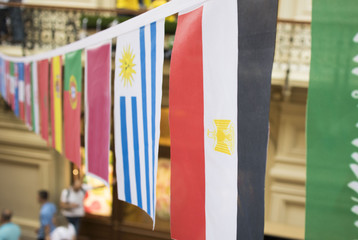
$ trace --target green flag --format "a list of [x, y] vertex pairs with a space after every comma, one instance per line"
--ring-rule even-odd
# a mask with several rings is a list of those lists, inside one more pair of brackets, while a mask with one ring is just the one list
[[82, 71], [81, 58], [82, 50], [77, 50], [77, 51], [66, 54], [65, 59], [65, 70], [64, 93], [64, 98], [63, 102], [64, 106], [64, 126], [65, 148], [65, 154], [68, 159], [74, 163], [79, 167], [81, 166], [80, 146], [80, 141], [81, 105], [81, 93], [82, 75]]
[[307, 191], [306, 214], [306, 239], [316, 240], [358, 239], [358, 139], [358, 2], [354, 0], [313, 0], [312, 29], [312, 54], [307, 114]]

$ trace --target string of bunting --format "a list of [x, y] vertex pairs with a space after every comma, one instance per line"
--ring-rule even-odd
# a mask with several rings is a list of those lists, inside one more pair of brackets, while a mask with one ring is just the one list
[[[60, 153], [79, 167], [81, 163], [80, 146], [80, 129], [82, 82], [82, 67], [81, 58], [83, 49], [85, 49], [85, 145], [86, 173], [100, 180], [108, 185], [108, 171], [110, 128], [111, 90], [111, 42], [113, 38], [117, 38], [116, 64], [115, 76], [116, 88], [121, 89], [131, 86], [134, 90], [126, 91], [115, 95], [120, 100], [120, 104], [115, 103], [115, 118], [119, 117], [120, 127], [115, 126], [116, 136], [122, 136], [117, 142], [122, 142], [119, 151], [116, 143], [116, 152], [122, 152], [118, 158], [122, 164], [118, 164], [120, 169], [119, 179], [123, 175], [123, 185], [119, 192], [119, 198], [130, 203], [137, 205], [145, 211], [155, 220], [155, 183], [156, 179], [159, 141], [159, 137], [164, 44], [164, 18], [190, 8], [194, 8], [209, 0], [198, 0], [182, 1], [174, 0], [122, 23], [65, 46], [49, 51], [30, 56], [20, 57], [9, 56], [0, 53], [0, 94], [12, 108], [16, 115], [23, 120], [29, 129], [42, 136], [45, 141]], [[138, 123], [134, 126], [129, 126], [133, 121], [123, 122], [126, 109], [124, 95], [127, 95], [127, 101], [131, 102], [131, 114], [136, 116]], [[129, 149], [124, 125], [128, 125], [135, 136], [135, 157], [133, 150]], [[135, 178], [137, 182], [135, 201], [131, 194], [131, 187], [129, 183], [131, 178]], [[136, 169], [130, 173], [129, 166], [131, 157], [134, 157]], [[145, 153], [139, 153], [139, 142], [143, 142]], [[50, 142], [48, 128], [48, 122], [49, 116], [52, 132]], [[141, 170], [146, 173], [142, 182], [140, 178]], [[133, 93], [142, 96], [133, 97]], [[61, 71], [64, 64], [64, 73]], [[143, 141], [139, 140], [143, 136]]]
[[[162, 92], [164, 53], [164, 18], [178, 13], [178, 23], [171, 58], [169, 96], [169, 111], [171, 168], [170, 209], [172, 239], [246, 239], [263, 237], [264, 205], [263, 199], [266, 155], [268, 134], [268, 116], [271, 75], [275, 40], [277, 1], [205, 0], [173, 0], [163, 5], [120, 24], [68, 45], [47, 52], [25, 57], [13, 57], [0, 54], [0, 94], [31, 130], [40, 135], [59, 152], [78, 166], [81, 162], [80, 153], [81, 97], [84, 91], [84, 114], [86, 174], [90, 174], [108, 185], [108, 176], [111, 118], [111, 92], [112, 39], [116, 38], [114, 81], [114, 137], [118, 198], [140, 208], [152, 218], [154, 230], [157, 203], [156, 195]], [[51, 142], [48, 133], [49, 115], [51, 120]], [[81, 56], [85, 56], [83, 77]], [[84, 87], [81, 81], [84, 76]]]

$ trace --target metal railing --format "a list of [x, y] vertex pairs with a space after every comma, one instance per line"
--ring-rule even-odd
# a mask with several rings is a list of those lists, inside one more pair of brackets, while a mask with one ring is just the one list
[[[99, 31], [109, 25], [108, 21], [101, 21], [102, 18], [116, 20], [115, 23], [118, 23], [118, 17], [125, 16], [124, 20], [144, 12], [145, 10], [136, 11], [124, 9], [111, 9], [77, 8], [73, 8], [42, 5], [36, 5], [16, 3], [0, 3], [0, 6], [9, 9], [16, 8], [20, 9], [22, 25], [25, 35], [23, 39], [20, 43], [22, 45], [24, 55], [26, 55], [26, 50], [31, 50], [45, 48], [54, 48], [68, 44], [94, 32]], [[88, 18], [97, 19], [96, 26], [94, 29], [88, 29]], [[9, 35], [11, 36], [11, 16], [7, 17], [8, 28], [10, 31]], [[6, 39], [2, 38], [2, 44], [7, 44], [11, 43], [11, 37]]]
[[[51, 49], [68, 44], [102, 29], [109, 27], [111, 23], [116, 24], [146, 11], [145, 10], [137, 11], [122, 9], [104, 9], [59, 7], [43, 5], [36, 5], [13, 3], [0, 3], [0, 6], [13, 7], [20, 8], [24, 27], [25, 37], [21, 45], [23, 50], [23, 55], [30, 54], [37, 50], [46, 49]], [[307, 84], [308, 79], [311, 49], [311, 26], [310, 22], [283, 20], [278, 20], [277, 25], [277, 32], [275, 56], [273, 70], [273, 79], [277, 78], [289, 90], [289, 82], [293, 82]], [[166, 32], [170, 34], [175, 34], [176, 22], [166, 23]]]

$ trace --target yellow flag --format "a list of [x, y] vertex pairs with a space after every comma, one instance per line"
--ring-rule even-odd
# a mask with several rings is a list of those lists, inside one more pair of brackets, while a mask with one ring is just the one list
[[58, 152], [62, 153], [62, 115], [62, 61], [60, 56], [52, 58], [51, 63], [51, 116], [52, 138], [52, 145]]

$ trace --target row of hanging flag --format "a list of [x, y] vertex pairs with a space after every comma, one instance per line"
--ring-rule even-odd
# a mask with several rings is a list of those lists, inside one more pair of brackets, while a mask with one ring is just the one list
[[[87, 172], [108, 184], [108, 167], [111, 120], [111, 92], [112, 49], [110, 36], [117, 38], [114, 68], [114, 136], [118, 190], [119, 199], [135, 205], [147, 212], [155, 225], [156, 199], [156, 186], [160, 129], [164, 48], [164, 18], [179, 11], [178, 23], [171, 60], [169, 100], [171, 143], [171, 234], [174, 239], [260, 239], [263, 235], [264, 180], [268, 130], [268, 116], [271, 73], [275, 40], [277, 1], [257, 0], [258, 4], [246, 1], [226, 0], [191, 0], [187, 1], [173, 1], [114, 27], [41, 57], [18, 60], [4, 56], [0, 59], [0, 90], [2, 96], [27, 126], [75, 164], [80, 165], [81, 94], [84, 93], [84, 117], [86, 166]], [[95, 44], [97, 36], [107, 40]], [[82, 76], [82, 55], [84, 55], [84, 76]], [[263, 49], [260, 39], [266, 39]]]
[[[26, 63], [20, 62], [16, 63], [0, 58], [0, 93], [13, 110], [16, 116], [23, 120], [29, 129], [40, 135], [48, 144], [52, 143], [52, 147], [62, 154], [78, 166], [80, 166], [81, 162], [80, 150], [81, 144], [80, 128], [81, 118], [82, 66], [81, 56], [83, 50], [79, 50], [65, 54], [63, 63], [63, 56], [58, 56], [48, 59]], [[88, 132], [87, 138], [99, 137], [95, 133], [106, 131], [108, 139], [102, 138], [101, 140], [108, 143], [102, 146], [89, 148], [85, 148], [90, 152], [87, 155], [91, 158], [98, 157], [93, 149], [109, 149], [109, 127], [103, 129], [103, 126], [109, 125], [109, 121], [110, 117], [97, 111], [98, 104], [102, 104], [100, 109], [105, 108], [110, 109], [111, 102], [109, 88], [110, 83], [111, 45], [112, 44], [108, 43], [98, 47], [86, 49], [87, 58], [86, 61], [89, 62], [93, 59], [102, 61], [99, 69], [104, 69], [107, 74], [100, 77], [95, 78], [97, 83], [97, 95], [90, 94], [88, 100], [91, 104], [86, 104], [86, 107], [91, 107], [88, 111], [92, 116], [92, 110], [96, 114], [102, 114], [103, 116], [95, 121], [86, 121], [86, 126], [97, 130]], [[89, 171], [107, 182], [108, 176], [108, 172]], [[87, 66], [86, 71], [93, 77], [92, 69], [98, 69], [98, 65], [94, 62]], [[91, 163], [96, 161], [88, 161], [87, 164], [90, 164], [90, 171], [94, 168]], [[64, 74], [61, 72], [64, 64]], [[48, 127], [50, 118], [51, 128]], [[49, 136], [53, 136], [51, 142]], [[107, 83], [102, 80], [107, 79]], [[49, 134], [49, 129], [51, 129], [51, 134]], [[103, 54], [98, 57], [97, 54]], [[91, 90], [91, 87], [86, 87]]]

